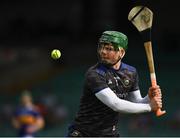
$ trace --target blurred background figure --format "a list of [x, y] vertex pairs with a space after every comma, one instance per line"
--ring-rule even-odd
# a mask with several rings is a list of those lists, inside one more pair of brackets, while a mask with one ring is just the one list
[[43, 116], [46, 123], [46, 124], [45, 128], [47, 129], [51, 128], [55, 126], [64, 124], [68, 116], [68, 110], [66, 106], [62, 103], [61, 102], [62, 100], [54, 93], [56, 92], [48, 91], [46, 92], [44, 92], [43, 95], [42, 95], [38, 98], [39, 102], [35, 105], [37, 105], [39, 110]]
[[[142, 115], [137, 116], [139, 115], [134, 115], [133, 118], [130, 118], [127, 124], [128, 126], [128, 131], [132, 133], [132, 135], [134, 135], [138, 132], [139, 134], [137, 135], [142, 136], [146, 136], [150, 134], [151, 133], [150, 130], [151, 132], [150, 128], [153, 127], [154, 124], [152, 123], [154, 123], [152, 117], [151, 119], [151, 115], [147, 114], [140, 114]], [[139, 130], [143, 130], [144, 131], [139, 131]]]
[[29, 91], [25, 90], [22, 94], [20, 98], [20, 106], [17, 107], [13, 116], [12, 123], [15, 129], [17, 129], [18, 133], [17, 136], [22, 137], [33, 137], [35, 136], [37, 131], [38, 131], [44, 127], [44, 120], [37, 107], [33, 104], [32, 97]]
[[180, 128], [180, 109], [177, 109], [172, 115], [171, 120], [168, 121], [167, 125], [171, 127], [170, 128], [173, 130], [177, 130], [176, 131], [178, 130], [179, 132]]

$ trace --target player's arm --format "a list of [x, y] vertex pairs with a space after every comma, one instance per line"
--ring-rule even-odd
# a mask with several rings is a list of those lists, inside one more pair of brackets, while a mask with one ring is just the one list
[[148, 95], [147, 95], [144, 97], [141, 96], [141, 94], [140, 90], [135, 90], [137, 91], [130, 92], [129, 95], [128, 100], [132, 102], [139, 103], [149, 103], [150, 101], [150, 99]]
[[151, 100], [150, 104], [140, 103], [135, 103], [125, 100], [118, 98], [114, 92], [109, 88], [106, 88], [100, 91], [95, 94], [97, 98], [101, 101], [106, 105], [112, 109], [117, 112], [128, 113], [138, 113], [149, 112], [153, 110], [155, 110], [161, 106], [160, 99], [158, 102], [158, 99], [152, 100]]
[[160, 99], [161, 97], [161, 90], [159, 86], [158, 85], [153, 87], [151, 86], [148, 91], [148, 94], [144, 97], [141, 96], [141, 93], [139, 89], [139, 83], [138, 85], [139, 81], [139, 77], [136, 69], [135, 68], [134, 75], [134, 80], [133, 78], [134, 82], [131, 90], [131, 92], [129, 92], [128, 99], [129, 100], [136, 103], [150, 103], [150, 99], [151, 99], [155, 96], [159, 96]]
[[158, 97], [161, 98], [161, 90], [159, 86], [158, 85], [154, 87], [150, 87], [148, 92], [148, 96], [147, 94], [146, 96], [142, 98], [140, 90], [137, 90], [129, 93], [129, 97], [128, 100], [129, 100], [136, 103], [150, 103], [150, 98], [151, 100], [154, 96], [158, 95], [156, 96], [160, 96]]
[[32, 126], [31, 124], [27, 129], [27, 133], [28, 132], [32, 133], [37, 131], [43, 128], [45, 123], [44, 124], [44, 119], [40, 116], [38, 117], [37, 117], [35, 122]]
[[41, 117], [38, 117], [36, 121], [36, 125], [38, 130], [43, 128], [45, 124], [44, 121], [45, 120]]
[[21, 125], [19, 121], [18, 121], [16, 117], [13, 117], [12, 120], [12, 125], [17, 129], [19, 129]]

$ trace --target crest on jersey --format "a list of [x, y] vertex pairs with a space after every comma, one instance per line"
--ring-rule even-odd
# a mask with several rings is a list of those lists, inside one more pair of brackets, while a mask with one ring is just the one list
[[127, 86], [128, 86], [130, 82], [128, 79], [124, 79], [123, 81], [126, 87]]

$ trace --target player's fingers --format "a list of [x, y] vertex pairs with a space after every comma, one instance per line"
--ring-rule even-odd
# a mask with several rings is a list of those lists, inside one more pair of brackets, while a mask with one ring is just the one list
[[152, 89], [152, 92], [153, 96], [157, 96], [157, 95], [161, 96], [162, 95], [161, 90], [162, 89], [158, 88], [156, 89]]
[[162, 100], [162, 97], [160, 96], [155, 96], [155, 98], [154, 96], [155, 100]]
[[157, 98], [153, 98], [153, 101], [156, 106], [162, 105], [162, 99]]
[[159, 108], [162, 107], [162, 100], [157, 98], [153, 98], [155, 106]]
[[151, 85], [150, 90], [154, 91], [156, 89], [160, 89], [160, 86], [158, 85], [154, 86], [152, 86]]
[[154, 89], [153, 91], [161, 93], [161, 89], [159, 88]]
[[158, 102], [157, 104], [159, 108], [162, 108], [162, 102]]

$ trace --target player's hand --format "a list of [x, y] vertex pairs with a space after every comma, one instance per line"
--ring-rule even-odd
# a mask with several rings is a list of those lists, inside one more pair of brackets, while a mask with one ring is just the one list
[[151, 87], [149, 88], [148, 95], [150, 99], [154, 98], [155, 97], [160, 97], [161, 99], [162, 95], [161, 90], [159, 86], [160, 85], [155, 85], [157, 86]]
[[161, 96], [156, 96], [152, 98], [151, 97], [150, 102], [151, 110], [154, 111], [156, 111], [160, 108], [162, 108], [162, 100]]
[[30, 125], [32, 126], [28, 126], [26, 129], [26, 132], [29, 134], [31, 134], [37, 131], [37, 127], [33, 125]]

